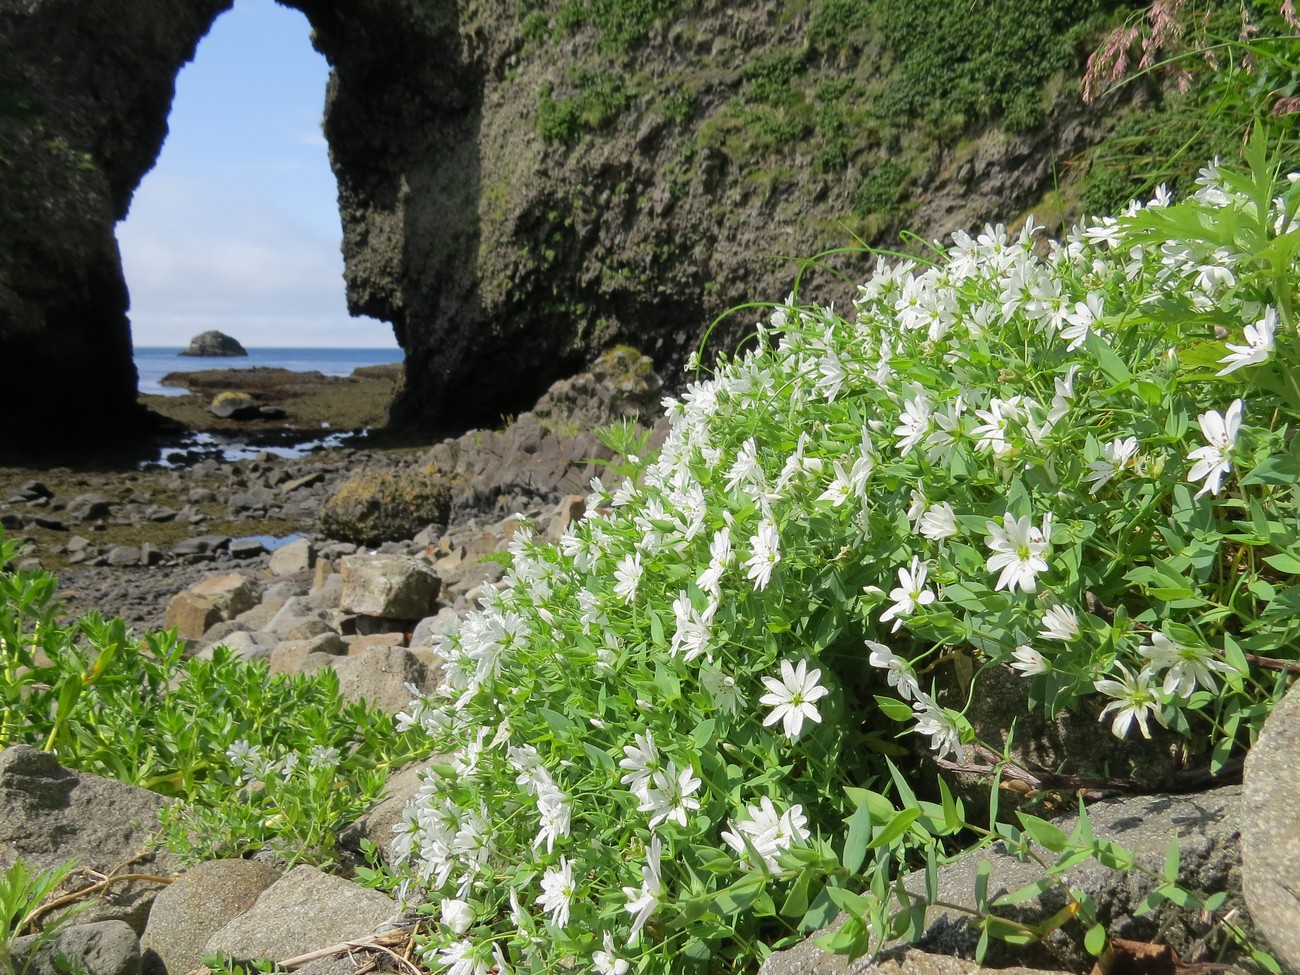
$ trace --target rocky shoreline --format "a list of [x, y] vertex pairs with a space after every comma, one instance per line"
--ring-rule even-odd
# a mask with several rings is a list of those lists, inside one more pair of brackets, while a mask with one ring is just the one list
[[[500, 554], [523, 529], [553, 540], [584, 511], [587, 485], [610, 454], [593, 431], [620, 419], [647, 425], [658, 415], [661, 383], [643, 356], [616, 349], [588, 373], [554, 384], [533, 409], [498, 430], [477, 430], [429, 446], [380, 449], [343, 447], [285, 459], [266, 452], [233, 462], [208, 458], [186, 466], [145, 470], [0, 469], [0, 519], [7, 535], [29, 540], [23, 559], [56, 571], [67, 616], [93, 611], [124, 618], [134, 628], [176, 627], [190, 654], [207, 655], [219, 644], [284, 674], [333, 668], [343, 694], [395, 712], [409, 705], [411, 687], [430, 692], [442, 678], [435, 636], [456, 627], [483, 589], [504, 575]], [[1200, 939], [1206, 924], [1164, 902], [1149, 916], [1136, 909], [1157, 884], [1171, 834], [1179, 836], [1183, 860], [1176, 883], [1202, 897], [1227, 893], [1225, 908], [1241, 930], [1264, 934], [1287, 961], [1299, 951], [1288, 933], [1300, 929], [1300, 908], [1281, 896], [1289, 866], [1266, 852], [1300, 834], [1293, 785], [1300, 749], [1288, 725], [1300, 703], [1294, 690], [1272, 720], [1247, 766], [1244, 785], [1185, 795], [1112, 795], [1089, 807], [1095, 833], [1135, 852], [1150, 876], [1082, 864], [1071, 873], [1119, 948], [1163, 939], [1162, 971], [1219, 971]], [[318, 975], [344, 975], [410, 936], [410, 921], [388, 897], [311, 867], [223, 859], [180, 873], [169, 886], [132, 886], [133, 897], [98, 906], [54, 946], [95, 975], [189, 972], [206, 953], [219, 950], [239, 960], [287, 959]], [[51, 756], [18, 746], [0, 753], [0, 863], [12, 852], [42, 867], [76, 855], [87, 868], [104, 872], [133, 852], [138, 824], [155, 822], [162, 799], [149, 792], [61, 769]], [[939, 911], [916, 944], [879, 961], [848, 964], [808, 943], [770, 957], [762, 975], [808, 975], [877, 971], [969, 975], [986, 970], [971, 961], [976, 936], [963, 916]], [[421, 786], [417, 767], [392, 777], [385, 800], [338, 838], [344, 854], [368, 840], [384, 853], [407, 798]], [[1084, 971], [1092, 960], [1062, 931], [1030, 955], [1003, 952], [991, 964]], [[1011, 890], [1033, 881], [1023, 861], [991, 850], [993, 889]], [[938, 882], [959, 903], [969, 899], [978, 864], [969, 859], [944, 867]], [[1061, 909], [1051, 890], [1021, 908], [1024, 923], [1037, 923]], [[147, 872], [169, 876], [178, 870], [162, 852]], [[98, 811], [112, 807], [125, 817], [119, 825], [98, 823]], [[40, 798], [53, 791], [71, 797], [56, 809]], [[58, 970], [37, 959], [35, 975]], [[1136, 970], [1157, 971], [1144, 957]]]

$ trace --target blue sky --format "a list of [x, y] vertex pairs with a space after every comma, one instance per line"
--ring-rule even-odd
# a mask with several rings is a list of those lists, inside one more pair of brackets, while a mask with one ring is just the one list
[[334, 181], [320, 124], [329, 66], [310, 46], [307, 18], [270, 0], [238, 0], [199, 44], [195, 60], [180, 72], [163, 153], [137, 189], [127, 219], [116, 228], [131, 300], [132, 334], [136, 346], [183, 346], [197, 333], [215, 327], [250, 347], [396, 347], [389, 324], [348, 315], [342, 274], [341, 233]]

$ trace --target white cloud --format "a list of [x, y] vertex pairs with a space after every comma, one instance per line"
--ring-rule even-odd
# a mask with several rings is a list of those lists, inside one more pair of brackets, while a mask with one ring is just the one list
[[234, 189], [214, 181], [154, 173], [138, 193], [129, 220], [117, 229], [132, 306], [130, 316], [136, 345], [184, 345], [197, 332], [216, 327], [249, 346], [317, 347], [328, 346], [393, 347], [391, 326], [374, 320], [347, 316], [339, 243], [297, 220], [272, 200], [239, 198]]

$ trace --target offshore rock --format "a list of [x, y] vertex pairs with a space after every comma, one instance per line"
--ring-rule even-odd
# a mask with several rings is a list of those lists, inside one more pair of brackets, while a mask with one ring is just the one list
[[237, 340], [217, 330], [208, 330], [194, 337], [187, 348], [178, 354], [184, 356], [207, 357], [235, 357], [248, 356], [247, 352]]

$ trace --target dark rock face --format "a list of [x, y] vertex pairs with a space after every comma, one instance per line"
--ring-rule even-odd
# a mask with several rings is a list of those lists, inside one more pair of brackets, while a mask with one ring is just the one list
[[[430, 434], [464, 430], [528, 408], [549, 385], [624, 341], [648, 352], [664, 375], [673, 376], [717, 315], [744, 300], [780, 300], [799, 270], [790, 259], [849, 241], [840, 226], [872, 164], [865, 157], [819, 172], [794, 142], [749, 159], [735, 159], [705, 137], [747, 83], [747, 68], [805, 34], [808, 10], [786, 22], [778, 8], [707, 5], [653, 26], [620, 70], [630, 78], [652, 79], [625, 99], [603, 127], [570, 140], [545, 140], [539, 132], [539, 93], [553, 92], [555, 103], [581, 95], [578, 78], [602, 42], [590, 28], [545, 43], [526, 40], [513, 5], [425, 0], [285, 0], [307, 14], [315, 43], [332, 65], [324, 126], [339, 187], [349, 308], [390, 322], [406, 354], [405, 381], [389, 415], [392, 423]], [[176, 73], [228, 0], [35, 0], [0, 11], [0, 153], [19, 178], [0, 181], [0, 357], [20, 380], [0, 404], [0, 426], [68, 425], [52, 387], [95, 397], [99, 414], [119, 424], [135, 416], [125, 287], [112, 231], [161, 146]], [[906, 223], [926, 237], [1022, 212], [1052, 186], [1054, 159], [1068, 159], [1099, 136], [1071, 95], [1061, 95], [1040, 131], [1012, 137], [992, 125], [930, 150], [919, 178], [926, 191]], [[689, 112], [666, 115], [653, 79], [679, 79], [692, 85]], [[753, 325], [749, 314], [727, 318], [712, 334], [710, 349], [731, 350]], [[804, 294], [847, 304], [853, 289], [826, 276]], [[845, 271], [855, 279], [869, 270], [865, 255]], [[851, 64], [826, 68], [852, 78]]]
[[109, 0], [39, 0], [0, 5], [0, 153], [5, 174], [0, 183], [0, 361], [6, 365], [6, 394], [0, 412], [0, 441], [38, 440], [47, 430], [66, 437], [90, 420], [100, 427], [89, 436], [142, 423], [145, 414], [136, 406], [134, 369], [127, 315], [129, 301], [113, 228], [127, 213], [133, 191], [156, 158], [165, 136], [176, 73], [189, 59], [215, 16], [231, 6], [231, 0], [116, 2]]
[[237, 340], [217, 330], [208, 330], [194, 337], [187, 348], [178, 354], [184, 356], [207, 357], [235, 357], [248, 356], [247, 352]]

